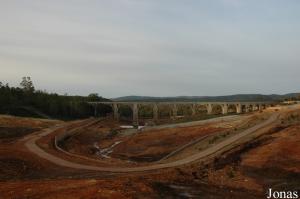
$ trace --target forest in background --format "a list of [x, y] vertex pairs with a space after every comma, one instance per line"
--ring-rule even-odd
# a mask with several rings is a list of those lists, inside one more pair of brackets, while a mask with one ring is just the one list
[[[73, 119], [77, 119], [90, 117], [95, 115], [95, 111], [93, 106], [87, 103], [91, 101], [108, 101], [110, 100], [101, 97], [97, 94], [93, 93], [87, 96], [75, 96], [61, 95], [54, 93], [49, 93], [45, 91], [36, 90], [30, 77], [23, 77], [19, 87], [12, 87], [7, 84], [0, 82], [0, 114], [7, 114], [21, 116], [32, 117], [47, 118], [66, 119], [64, 120]], [[103, 105], [102, 107], [101, 105], [97, 107], [97, 116], [104, 116], [110, 111], [110, 107]]]

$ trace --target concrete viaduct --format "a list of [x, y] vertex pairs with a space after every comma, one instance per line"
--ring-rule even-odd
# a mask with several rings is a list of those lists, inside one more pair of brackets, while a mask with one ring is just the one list
[[132, 119], [134, 124], [138, 124], [139, 116], [139, 106], [151, 106], [153, 111], [153, 120], [156, 121], [159, 119], [159, 106], [166, 106], [171, 107], [172, 117], [176, 118], [178, 111], [178, 107], [183, 105], [191, 107], [192, 116], [195, 116], [197, 108], [200, 106], [205, 108], [207, 114], [214, 114], [213, 111], [214, 108], [217, 107], [221, 110], [221, 113], [225, 115], [228, 114], [229, 108], [233, 108], [234, 112], [238, 114], [262, 110], [269, 106], [274, 105], [274, 102], [88, 102], [93, 105], [96, 112], [96, 106], [99, 104], [103, 104], [111, 106], [113, 111], [113, 116], [115, 120], [119, 120], [120, 115], [119, 112], [119, 107], [123, 105], [129, 106], [131, 108], [133, 117]]

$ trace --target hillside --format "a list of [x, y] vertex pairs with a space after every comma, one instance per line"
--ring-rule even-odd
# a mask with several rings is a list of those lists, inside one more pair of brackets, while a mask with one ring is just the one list
[[299, 97], [300, 93], [290, 93], [288, 94], [280, 95], [274, 94], [270, 95], [254, 94], [242, 94], [223, 96], [186, 96], [166, 97], [161, 97], [141, 96], [128, 96], [120, 97], [112, 99], [112, 100], [117, 101], [200, 101], [198, 102], [207, 101], [223, 101], [227, 102], [234, 101], [278, 101], [283, 100], [288, 98]]

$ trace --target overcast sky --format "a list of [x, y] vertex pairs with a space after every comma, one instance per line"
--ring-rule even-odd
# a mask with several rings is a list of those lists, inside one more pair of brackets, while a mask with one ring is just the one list
[[31, 76], [37, 89], [53, 92], [86, 95], [92, 92], [96, 92], [105, 97], [115, 97], [127, 95], [167, 96], [190, 95], [225, 95], [243, 93], [260, 93], [264, 94], [300, 92], [300, 0], [294, 0], [42, 0], [0, 0], [0, 81], [15, 86], [19, 84], [22, 76]]

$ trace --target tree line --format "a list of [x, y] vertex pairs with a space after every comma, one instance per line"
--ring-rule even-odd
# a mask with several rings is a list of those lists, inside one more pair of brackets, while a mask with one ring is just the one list
[[[93, 101], [110, 101], [107, 99], [103, 98], [97, 94], [93, 93], [87, 96], [75, 96], [61, 95], [54, 93], [49, 93], [45, 91], [36, 90], [30, 77], [23, 77], [19, 87], [12, 87], [8, 84], [4, 84], [0, 81], [0, 114], [8, 114], [20, 116], [33, 117], [47, 117], [61, 119], [76, 119], [89, 117], [94, 116], [95, 110], [93, 106], [86, 102]], [[109, 107], [104, 105], [97, 107], [97, 116], [104, 116], [111, 111]]]

